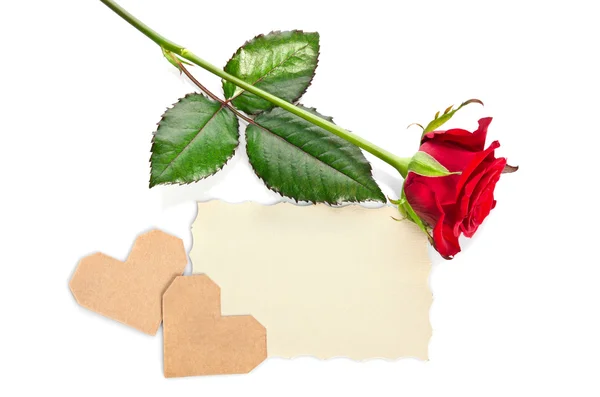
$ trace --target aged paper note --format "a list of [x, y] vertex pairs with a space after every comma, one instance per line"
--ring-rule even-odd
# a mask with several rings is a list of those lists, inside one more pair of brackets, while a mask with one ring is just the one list
[[192, 228], [193, 246], [190, 254], [194, 273], [205, 273], [221, 287], [222, 315], [250, 314], [267, 329], [267, 350], [269, 356], [292, 357], [304, 355], [325, 358], [342, 356], [354, 359], [414, 357], [427, 360], [429, 338], [431, 334], [429, 313], [432, 297], [428, 284], [430, 268], [426, 238], [410, 221], [395, 222], [389, 216], [399, 216], [394, 208], [369, 209], [356, 205], [335, 208], [325, 205], [300, 206], [287, 203], [265, 206], [254, 203], [230, 204], [220, 201], [198, 203], [198, 214]]

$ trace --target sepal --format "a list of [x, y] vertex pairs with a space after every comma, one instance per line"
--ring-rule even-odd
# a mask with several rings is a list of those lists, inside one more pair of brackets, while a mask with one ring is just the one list
[[172, 52], [168, 50], [167, 50], [163, 47], [161, 47], [161, 48], [163, 55], [167, 60], [170, 63], [177, 68], [180, 72], [181, 73], [182, 72], [181, 65], [183, 64], [191, 66], [193, 66], [192, 64], [180, 58]]
[[424, 128], [423, 135], [436, 130], [452, 118], [455, 113], [462, 108], [467, 105], [473, 103], [477, 103], [483, 106], [483, 102], [478, 99], [471, 99], [464, 102], [459, 106], [453, 110], [454, 105], [450, 106], [445, 109], [444, 113], [440, 115], [440, 112], [438, 111], [431, 122]]
[[400, 220], [406, 219], [416, 224], [419, 228], [419, 229], [425, 233], [431, 245], [433, 245], [433, 238], [431, 234], [431, 230], [416, 213], [413, 209], [408, 201], [404, 192], [404, 187], [403, 185], [401, 197], [399, 200], [390, 200], [393, 204], [397, 205], [398, 211], [404, 218]]
[[419, 175], [430, 177], [442, 177], [444, 176], [460, 174], [460, 172], [451, 172], [433, 157], [427, 153], [422, 151], [418, 151], [411, 159], [408, 166], [408, 172], [413, 172]]

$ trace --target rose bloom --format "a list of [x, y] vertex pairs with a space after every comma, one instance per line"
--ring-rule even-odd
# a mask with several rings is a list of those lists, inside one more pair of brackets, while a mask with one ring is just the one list
[[506, 167], [506, 172], [513, 172], [517, 167], [507, 166], [506, 158], [496, 158], [493, 151], [501, 145], [496, 140], [485, 150], [487, 130], [492, 118], [479, 119], [479, 128], [472, 133], [462, 129], [452, 129], [444, 131], [435, 131], [425, 134], [421, 141], [420, 150], [429, 154], [450, 171], [462, 173], [441, 177], [430, 177], [409, 173], [405, 182], [404, 190], [407, 201], [423, 222], [433, 230], [432, 236], [434, 248], [446, 259], [450, 259], [461, 250], [458, 239], [461, 233], [470, 238], [495, 206], [494, 191], [496, 184]]

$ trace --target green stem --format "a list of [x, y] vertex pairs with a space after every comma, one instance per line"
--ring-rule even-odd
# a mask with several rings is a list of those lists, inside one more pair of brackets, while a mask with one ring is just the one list
[[408, 166], [410, 159], [406, 158], [401, 158], [344, 129], [333, 123], [296, 106], [278, 97], [260, 89], [232, 75], [204, 60], [183, 47], [167, 39], [153, 30], [124, 9], [113, 0], [99, 0], [103, 3], [126, 21], [161, 47], [178, 55], [187, 60], [251, 93], [308, 121], [369, 152], [397, 169], [403, 177], [406, 177]]
[[243, 114], [228, 102], [221, 99], [210, 91], [193, 76], [180, 61], [178, 67], [197, 87], [212, 99], [218, 102], [222, 105], [226, 107], [239, 117], [248, 123], [257, 126], [259, 125], [252, 119]]

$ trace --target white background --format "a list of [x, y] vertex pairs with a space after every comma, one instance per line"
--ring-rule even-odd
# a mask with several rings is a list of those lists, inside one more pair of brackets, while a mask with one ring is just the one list
[[[598, 258], [598, 98], [600, 66], [597, 53], [600, 33], [594, 1], [507, 1], [280, 1], [122, 0], [122, 5], [160, 32], [217, 65], [223, 65], [239, 45], [255, 35], [273, 30], [302, 29], [321, 33], [321, 56], [316, 78], [302, 102], [334, 117], [337, 123], [400, 155], [411, 155], [418, 144], [419, 130], [404, 128], [411, 122], [427, 123], [436, 111], [473, 97], [482, 99], [486, 106], [469, 105], [450, 125], [473, 129], [479, 117], [493, 116], [489, 140], [501, 140], [500, 154], [522, 168], [515, 174], [503, 176], [495, 192], [499, 203], [473, 241], [463, 241], [464, 251], [453, 261], [443, 261], [432, 251], [433, 270], [430, 281], [435, 300], [430, 313], [433, 329], [429, 362], [413, 360], [355, 362], [345, 359], [269, 359], [248, 375], [163, 379], [161, 335], [149, 337], [79, 307], [69, 292], [68, 281], [80, 257], [99, 250], [124, 260], [136, 234], [156, 226], [183, 238], [188, 249], [192, 243], [189, 227], [195, 216], [195, 200], [218, 199], [275, 203], [279, 197], [265, 188], [249, 169], [243, 148], [218, 176], [190, 186], [148, 189], [150, 137], [164, 109], [194, 88], [162, 58], [159, 48], [95, 0], [1, 2], [0, 8], [0, 116], [0, 281], [0, 395], [124, 396], [235, 395], [281, 396], [336, 395], [482, 396], [533, 395], [599, 396], [599, 340], [600, 264]], [[369, 156], [385, 194], [395, 197], [402, 181], [389, 166]], [[219, 93], [219, 79], [196, 69], [197, 77]], [[231, 239], [244, 238], [232, 230]]]

